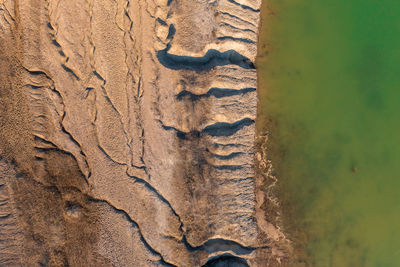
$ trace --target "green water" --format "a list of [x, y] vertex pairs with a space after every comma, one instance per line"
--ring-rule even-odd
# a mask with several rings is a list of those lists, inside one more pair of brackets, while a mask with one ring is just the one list
[[281, 183], [279, 189], [283, 207], [285, 228], [295, 243], [297, 262], [292, 266], [376, 266], [383, 267], [400, 266], [400, 10], [400, 0], [264, 0], [262, 12], [263, 16], [258, 63], [261, 101], [258, 128], [271, 130], [270, 155]]

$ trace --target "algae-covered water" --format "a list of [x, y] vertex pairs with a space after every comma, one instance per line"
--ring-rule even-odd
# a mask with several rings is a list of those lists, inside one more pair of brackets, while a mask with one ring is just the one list
[[400, 267], [400, 0], [265, 0], [262, 9], [263, 18], [258, 61], [260, 103], [258, 129], [270, 131], [270, 149], [268, 153], [275, 167], [276, 174], [280, 180], [279, 195], [282, 201], [285, 229], [295, 244], [297, 259], [292, 266], [363, 266]]

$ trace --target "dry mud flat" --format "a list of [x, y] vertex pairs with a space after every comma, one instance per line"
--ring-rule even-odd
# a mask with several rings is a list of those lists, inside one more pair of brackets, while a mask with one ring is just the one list
[[0, 102], [0, 151], [2, 158], [0, 162], [0, 266], [204, 266], [272, 266], [284, 264], [286, 242], [284, 236], [262, 209], [275, 203], [259, 188], [267, 183], [262, 173], [267, 167], [261, 154], [255, 155], [255, 121], [257, 109], [257, 75], [254, 65], [257, 48], [257, 39], [261, 0], [133, 0], [129, 1], [113, 0], [0, 0]]

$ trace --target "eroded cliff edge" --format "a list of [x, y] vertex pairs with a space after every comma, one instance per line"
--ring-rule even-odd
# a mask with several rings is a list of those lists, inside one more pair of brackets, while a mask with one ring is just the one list
[[276, 224], [265, 212], [274, 201], [259, 188], [265, 185], [267, 165], [260, 150], [255, 157], [255, 124], [257, 105], [257, 74], [254, 65], [257, 49], [257, 38], [261, 0], [70, 0], [0, 0], [1, 98], [1, 171], [0, 232], [6, 236], [4, 246], [0, 246], [1, 264], [12, 266], [20, 264], [28, 266], [200, 266], [232, 261], [241, 266], [274, 266], [284, 262], [286, 241]]

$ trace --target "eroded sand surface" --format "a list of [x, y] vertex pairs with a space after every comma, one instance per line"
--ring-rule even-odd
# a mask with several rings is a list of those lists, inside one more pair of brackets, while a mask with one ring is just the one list
[[209, 262], [208, 266], [274, 266], [284, 260], [284, 236], [268, 219], [262, 208], [266, 198], [259, 188], [264, 182], [256, 175], [254, 159], [255, 122], [257, 102], [255, 61], [261, 0], [0, 0], [0, 75], [1, 97], [0, 183], [0, 266], [201, 266]]

